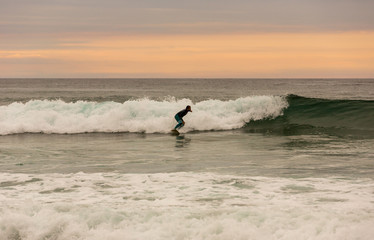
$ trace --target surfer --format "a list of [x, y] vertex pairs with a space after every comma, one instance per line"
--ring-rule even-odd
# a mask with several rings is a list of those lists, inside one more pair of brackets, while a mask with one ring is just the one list
[[186, 108], [178, 112], [175, 116], [175, 118], [178, 123], [175, 127], [174, 130], [180, 129], [180, 128], [184, 126], [185, 123], [183, 119], [182, 119], [188, 112], [192, 112], [191, 108], [188, 104], [188, 106], [186, 106]]

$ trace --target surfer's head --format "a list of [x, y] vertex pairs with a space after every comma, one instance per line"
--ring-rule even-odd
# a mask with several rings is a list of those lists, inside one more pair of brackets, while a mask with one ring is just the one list
[[192, 112], [191, 108], [192, 107], [188, 105], [187, 107], [186, 105], [186, 110], [190, 111], [191, 112]]

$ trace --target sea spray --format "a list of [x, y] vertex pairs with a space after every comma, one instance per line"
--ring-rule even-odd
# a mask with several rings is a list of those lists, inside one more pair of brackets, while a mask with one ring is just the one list
[[240, 128], [250, 121], [278, 117], [287, 106], [287, 102], [284, 97], [276, 96], [251, 96], [228, 101], [216, 100], [208, 100], [194, 103], [189, 99], [176, 100], [172, 98], [161, 101], [151, 100], [146, 98], [127, 101], [123, 103], [111, 102], [89, 102], [85, 101], [67, 102], [60, 100], [33, 100], [23, 103], [16, 102], [9, 105], [0, 107], [0, 135], [20, 133], [51, 133], [64, 134], [94, 132], [133, 132], [156, 133], [168, 133], [175, 123], [174, 114], [188, 105], [192, 106], [193, 112], [185, 117], [186, 125], [182, 131], [221, 130], [227, 130]]

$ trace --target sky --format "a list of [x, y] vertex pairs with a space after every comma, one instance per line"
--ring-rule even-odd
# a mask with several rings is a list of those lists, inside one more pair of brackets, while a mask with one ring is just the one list
[[118, 0], [0, 0], [0, 78], [53, 78], [78, 77], [117, 78], [171, 78], [175, 77], [208, 78], [374, 78], [374, 1], [370, 0], [201, 0], [180, 1], [176, 0], [140, 0], [134, 1]]

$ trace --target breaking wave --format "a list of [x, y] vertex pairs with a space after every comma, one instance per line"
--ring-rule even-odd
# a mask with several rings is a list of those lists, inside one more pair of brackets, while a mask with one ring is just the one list
[[121, 132], [168, 133], [175, 125], [174, 115], [187, 105], [191, 105], [193, 112], [184, 117], [186, 124], [182, 131], [230, 130], [244, 127], [247, 122], [275, 118], [281, 115], [283, 111], [288, 105], [286, 98], [279, 96], [253, 96], [226, 101], [212, 99], [195, 103], [188, 99], [177, 100], [172, 98], [161, 101], [146, 99], [129, 100], [122, 103], [109, 101], [105, 102], [89, 102], [85, 101], [67, 102], [60, 100], [32, 100], [25, 103], [15, 102], [6, 106], [0, 106], [0, 135], [26, 133], [51, 133], [64, 134], [98, 132]]
[[294, 95], [286, 96], [249, 96], [226, 101], [213, 99], [193, 103], [190, 99], [182, 99], [178, 100], [171, 98], [160, 101], [152, 100], [146, 98], [126, 101], [122, 103], [112, 101], [100, 102], [83, 101], [71, 102], [65, 102], [61, 100], [32, 100], [25, 103], [15, 102], [6, 106], [0, 106], [0, 135], [27, 133], [47, 133], [66, 134], [100, 132], [167, 133], [177, 124], [173, 116], [187, 105], [191, 105], [193, 112], [184, 117], [186, 125], [182, 128], [181, 132], [243, 129], [248, 132], [279, 133], [283, 135], [306, 134], [329, 134], [347, 136], [374, 136], [374, 101], [366, 100], [337, 100], [310, 98]]

